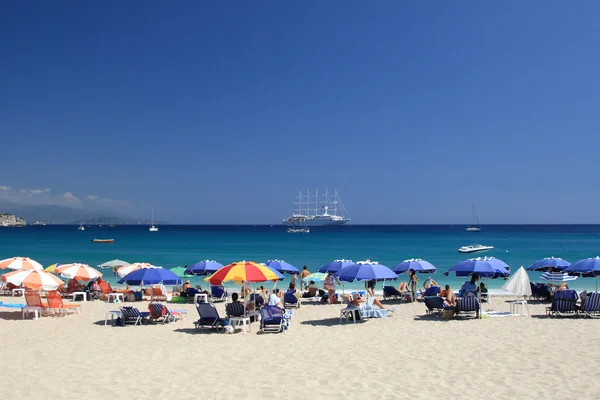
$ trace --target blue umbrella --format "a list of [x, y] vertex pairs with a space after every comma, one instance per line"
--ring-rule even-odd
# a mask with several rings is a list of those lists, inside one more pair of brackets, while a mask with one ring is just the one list
[[457, 277], [462, 277], [469, 276], [473, 274], [477, 274], [481, 277], [494, 278], [510, 276], [509, 268], [507, 264], [501, 260], [493, 257], [484, 257], [482, 258], [477, 258], [466, 260], [455, 265], [443, 275], [447, 275], [451, 273], [455, 273]]
[[282, 273], [271, 266], [266, 265], [268, 264], [262, 263], [261, 264], [266, 266], [269, 269], [277, 276], [278, 280], [282, 280], [286, 278], [284, 276]]
[[430, 263], [424, 260], [418, 259], [408, 259], [397, 265], [392, 268], [392, 271], [396, 273], [396, 274], [400, 274], [408, 271], [411, 269], [419, 273], [437, 273], [437, 268]]
[[330, 272], [335, 273], [347, 266], [352, 265], [355, 263], [351, 260], [339, 259], [341, 260], [334, 260], [334, 261], [324, 265], [317, 271], [322, 273], [326, 273]]
[[213, 260], [205, 260], [196, 263], [190, 266], [186, 269], [185, 274], [196, 275], [211, 275], [215, 272], [223, 267], [223, 265]]
[[589, 258], [580, 260], [574, 263], [570, 266], [561, 271], [570, 275], [573, 275], [585, 277], [596, 277], [596, 291], [598, 291], [598, 276], [600, 276], [600, 257], [593, 258]]
[[550, 258], [545, 258], [537, 261], [525, 269], [532, 271], [548, 271], [555, 270], [561, 271], [572, 264], [565, 260], [561, 258], [549, 257]]
[[282, 260], [270, 260], [266, 262], [266, 265], [271, 268], [283, 273], [295, 274], [299, 274], [301, 272], [296, 267]]
[[383, 281], [384, 280], [396, 280], [398, 277], [391, 269], [377, 262], [365, 261], [367, 262], [359, 262], [345, 267], [338, 271], [335, 275], [340, 281], [352, 282], [356, 280], [360, 281], [371, 280]]
[[158, 284], [173, 285], [182, 283], [182, 279], [177, 276], [176, 274], [169, 270], [164, 268], [142, 268], [129, 273], [118, 281], [119, 284], [138, 285], [147, 285]]

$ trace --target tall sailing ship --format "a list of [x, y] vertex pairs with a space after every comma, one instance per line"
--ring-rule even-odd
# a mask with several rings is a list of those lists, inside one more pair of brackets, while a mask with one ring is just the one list
[[313, 194], [308, 190], [304, 193], [300, 191], [294, 204], [294, 208], [291, 216], [281, 221], [284, 226], [293, 227], [337, 226], [346, 224], [350, 219], [336, 189], [331, 195], [327, 189], [324, 194], [320, 194], [316, 189]]

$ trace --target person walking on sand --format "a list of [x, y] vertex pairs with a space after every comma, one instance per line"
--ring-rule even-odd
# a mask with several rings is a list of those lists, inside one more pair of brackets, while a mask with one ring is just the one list
[[304, 290], [308, 283], [306, 280], [306, 277], [310, 275], [310, 272], [308, 270], [306, 264], [304, 267], [303, 265], [303, 269], [300, 274], [301, 282], [301, 290]]

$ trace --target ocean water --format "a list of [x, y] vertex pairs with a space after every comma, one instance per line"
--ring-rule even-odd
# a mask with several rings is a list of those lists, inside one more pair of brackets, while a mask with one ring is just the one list
[[[51, 225], [20, 228], [0, 228], [0, 259], [16, 256], [29, 256], [46, 266], [55, 263], [81, 262], [94, 266], [116, 258], [132, 262], [142, 261], [169, 268], [188, 265], [204, 259], [213, 259], [225, 265], [234, 261], [245, 260], [264, 262], [270, 259], [282, 259], [301, 269], [305, 264], [312, 273], [331, 260], [342, 258], [358, 261], [369, 259], [391, 267], [409, 258], [422, 258], [438, 267], [438, 273], [431, 275], [438, 283], [449, 284], [454, 288], [459, 286], [465, 279], [442, 275], [453, 265], [470, 257], [491, 256], [502, 259], [514, 270], [521, 266], [527, 266], [539, 259], [550, 256], [561, 257], [571, 262], [584, 258], [600, 255], [600, 225], [508, 225], [482, 226], [482, 232], [464, 232], [464, 226], [444, 226], [422, 225], [414, 226], [352, 225], [311, 229], [310, 234], [288, 234], [283, 226], [183, 226], [167, 225], [159, 227], [160, 232], [149, 232], [147, 226], [86, 227], [86, 231], [78, 231], [75, 226], [56, 226]], [[495, 246], [494, 250], [467, 255], [458, 253], [457, 249], [461, 246], [475, 243]], [[569, 286], [579, 289], [594, 289], [596, 283], [594, 278], [579, 278]], [[491, 288], [500, 288], [505, 280], [483, 280]], [[115, 243], [103, 244], [90, 242], [94, 238], [115, 238]], [[113, 284], [117, 280], [110, 269], [104, 271], [105, 277]], [[193, 277], [192, 284], [204, 285], [203, 277]], [[539, 273], [532, 272], [529, 277], [534, 281], [539, 281]], [[345, 287], [362, 288], [364, 283], [353, 283]], [[394, 285], [407, 278], [402, 274]], [[287, 286], [289, 278], [277, 286]], [[429, 275], [420, 275], [421, 282]]]

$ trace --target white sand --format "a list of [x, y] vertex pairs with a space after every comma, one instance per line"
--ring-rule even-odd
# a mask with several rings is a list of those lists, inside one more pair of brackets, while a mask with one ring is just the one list
[[[600, 391], [598, 345], [599, 320], [544, 318], [546, 304], [529, 305], [533, 317], [515, 317], [444, 321], [439, 318], [414, 318], [426, 314], [423, 303], [398, 305], [394, 317], [355, 324], [339, 324], [340, 305], [304, 304], [287, 334], [257, 334], [258, 324], [252, 324], [252, 334], [199, 333], [192, 327], [197, 315], [192, 305], [171, 304], [171, 308], [187, 308], [188, 312], [183, 321], [162, 325], [116, 327], [104, 326], [105, 312], [117, 306], [97, 301], [85, 303], [83, 314], [59, 318], [45, 317], [37, 321], [20, 319], [20, 312], [2, 308], [0, 324], [0, 344], [3, 356], [2, 398], [183, 398], [257, 398], [265, 399], [378, 398], [389, 397], [423, 399], [444, 395], [460, 398], [512, 399], [518, 398], [593, 398]], [[493, 309], [508, 311], [503, 299], [493, 302]], [[137, 302], [136, 306], [145, 312], [148, 302]], [[4, 303], [21, 299], [3, 297]], [[222, 315], [225, 306], [221, 303], [217, 306]]]

